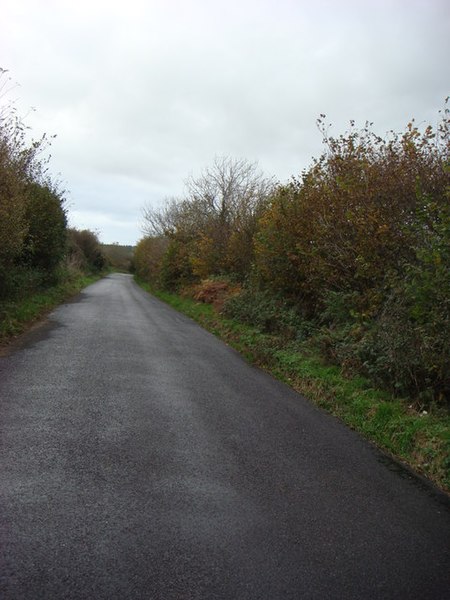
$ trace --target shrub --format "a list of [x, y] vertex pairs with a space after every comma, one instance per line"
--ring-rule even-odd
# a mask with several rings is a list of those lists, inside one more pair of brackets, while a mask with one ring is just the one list
[[162, 258], [168, 246], [168, 240], [162, 236], [152, 237], [148, 236], [140, 240], [134, 250], [133, 259], [133, 263], [135, 271], [138, 277], [150, 283], [155, 284], [159, 284]]
[[424, 200], [424, 204], [418, 209], [418, 216], [413, 226], [420, 244], [416, 251], [415, 260], [405, 265], [402, 276], [397, 275], [393, 280], [390, 293], [379, 316], [364, 342], [362, 349], [365, 367], [372, 377], [385, 386], [394, 387], [400, 393], [418, 397], [425, 401], [433, 400], [450, 402], [450, 268], [450, 208], [448, 204], [439, 206]]
[[30, 267], [47, 273], [47, 277], [51, 278], [64, 257], [66, 253], [67, 236], [66, 231], [66, 215], [63, 206], [64, 201], [61, 195], [47, 186], [33, 182], [26, 185], [25, 196], [25, 219], [28, 226], [20, 261]]
[[190, 244], [179, 238], [172, 238], [169, 241], [165, 252], [162, 257], [160, 271], [160, 282], [163, 288], [173, 291], [185, 286], [192, 284], [196, 279], [192, 269], [192, 264], [190, 258]]
[[183, 289], [181, 294], [184, 296], [191, 297], [198, 302], [209, 304], [212, 304], [218, 311], [222, 311], [224, 304], [230, 300], [233, 297], [240, 293], [241, 289], [241, 285], [230, 279], [225, 279], [221, 277], [204, 280], [197, 284]]
[[375, 314], [383, 303], [387, 273], [401, 272], [404, 264], [414, 261], [419, 231], [411, 226], [424, 197], [431, 199], [437, 207], [447, 204], [448, 173], [444, 167], [448, 158], [448, 131], [442, 125], [439, 136], [429, 127], [421, 134], [412, 122], [404, 134], [385, 139], [379, 138], [367, 127], [359, 132], [353, 127], [346, 135], [335, 138], [324, 137], [327, 150], [300, 179], [280, 188], [260, 221], [256, 241], [256, 270], [264, 287], [287, 297], [312, 316], [320, 314], [326, 309], [326, 300], [330, 292], [355, 293], [359, 295], [360, 310]]
[[101, 250], [101, 247], [97, 236], [94, 232], [87, 230], [68, 229], [68, 259], [71, 264], [82, 271], [89, 272], [98, 272], [104, 269], [107, 265], [107, 261]]
[[[50, 143], [45, 134], [39, 140], [28, 143], [26, 137], [26, 127], [15, 112], [14, 105], [10, 103], [0, 107], [0, 299], [5, 300], [16, 296], [57, 278], [57, 269], [65, 253], [65, 214], [62, 195], [57, 190], [47, 173], [47, 159], [42, 159], [42, 152], [46, 150]], [[6, 83], [6, 71], [0, 68], [0, 97]]]
[[313, 324], [305, 320], [293, 307], [288, 305], [281, 297], [276, 297], [267, 290], [260, 290], [250, 287], [246, 287], [241, 292], [226, 299], [223, 308], [224, 314], [245, 323], [256, 326], [263, 332], [283, 335], [287, 339], [295, 339], [300, 340], [309, 336], [314, 328]]

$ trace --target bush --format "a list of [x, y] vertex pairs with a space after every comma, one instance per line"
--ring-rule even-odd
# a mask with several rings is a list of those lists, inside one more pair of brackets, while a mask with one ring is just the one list
[[283, 335], [287, 339], [294, 339], [301, 340], [309, 336], [314, 328], [313, 324], [305, 320], [293, 307], [288, 305], [281, 297], [276, 297], [268, 291], [247, 287], [242, 290], [239, 294], [233, 295], [226, 300], [223, 307], [223, 313], [242, 322], [256, 326], [263, 332]]
[[450, 205], [439, 206], [425, 201], [413, 226], [420, 242], [414, 261], [405, 265], [403, 276], [396, 276], [392, 282], [391, 291], [378, 318], [361, 348], [365, 367], [372, 377], [386, 387], [394, 387], [397, 392], [420, 398], [424, 401], [436, 400], [440, 402], [450, 402], [450, 268]]
[[134, 248], [131, 246], [119, 245], [117, 242], [112, 244], [101, 244], [101, 250], [107, 260], [109, 265], [114, 269], [124, 272], [130, 272], [133, 267], [133, 262]]
[[[239, 182], [252, 180], [255, 169], [244, 162], [219, 161], [198, 180], [191, 179], [187, 197], [182, 202], [172, 201], [160, 212], [149, 211], [146, 217], [152, 229], [167, 239], [167, 247], [155, 268], [162, 286], [173, 291], [211, 278], [233, 278], [248, 285], [238, 294], [225, 299], [223, 312], [264, 332], [301, 340], [311, 337], [326, 358], [348, 371], [365, 373], [384, 388], [425, 401], [445, 402], [449, 395], [450, 236], [449, 211], [450, 137], [447, 107], [437, 128], [427, 127], [422, 131], [411, 121], [403, 133], [378, 137], [369, 124], [357, 131], [353, 122], [344, 136], [330, 137], [322, 115], [319, 121], [326, 151], [301, 176], [275, 188], [260, 180], [249, 195]], [[219, 293], [212, 289], [201, 289], [199, 299]]]
[[193, 272], [191, 259], [190, 244], [178, 238], [173, 238], [168, 241], [167, 248], [162, 257], [159, 278], [160, 283], [163, 288], [170, 291], [174, 291], [191, 284], [198, 280]]
[[331, 292], [359, 294], [360, 311], [376, 314], [383, 301], [387, 273], [402, 271], [403, 265], [414, 261], [420, 231], [410, 226], [416, 219], [424, 198], [429, 198], [438, 208], [448, 204], [447, 190], [449, 182], [445, 166], [448, 159], [449, 134], [444, 125], [438, 135], [429, 127], [422, 133], [411, 123], [404, 134], [381, 140], [368, 127], [358, 132], [354, 127], [344, 136], [330, 138], [324, 133], [327, 150], [300, 179], [280, 188], [260, 221], [256, 241], [256, 271], [262, 286], [295, 302], [311, 316], [320, 315], [326, 308], [326, 300]]
[[102, 252], [100, 244], [97, 236], [94, 232], [87, 230], [68, 229], [68, 257], [69, 263], [82, 271], [93, 273], [102, 271], [107, 265], [107, 261]]
[[[13, 103], [0, 106], [0, 298], [4, 301], [51, 282], [58, 278], [58, 268], [64, 257], [66, 246], [66, 218], [63, 206], [64, 198], [50, 178], [47, 171], [48, 158], [42, 158], [42, 154], [51, 143], [45, 134], [39, 140], [28, 143], [26, 136], [26, 127], [17, 115]], [[4, 90], [8, 81], [5, 69], [0, 69], [0, 93]], [[6, 92], [0, 96], [4, 99]]]
[[27, 223], [27, 233], [24, 240], [24, 245], [20, 259], [23, 263], [33, 268], [45, 272], [50, 279], [66, 254], [67, 245], [66, 227], [67, 223], [65, 211], [63, 207], [64, 200], [61, 195], [46, 185], [31, 183], [26, 186], [25, 201], [25, 219]]
[[135, 272], [139, 278], [154, 285], [159, 283], [160, 279], [161, 266], [161, 262], [168, 245], [168, 241], [163, 236], [153, 237], [148, 236], [140, 240], [134, 250], [133, 259], [133, 265]]

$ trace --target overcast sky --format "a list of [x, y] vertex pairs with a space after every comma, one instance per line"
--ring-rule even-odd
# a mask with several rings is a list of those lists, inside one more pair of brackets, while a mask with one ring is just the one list
[[374, 130], [382, 134], [391, 129], [402, 131], [413, 116], [420, 123], [437, 123], [437, 114], [450, 90], [450, 0], [128, 0], [121, 2], [97, 0], [2, 0], [0, 35], [0, 64], [19, 85], [11, 93], [36, 138], [44, 132], [58, 135], [52, 146], [51, 172], [60, 175], [71, 194], [67, 197], [71, 225], [98, 231], [101, 241], [134, 244], [141, 236], [141, 210], [144, 205], [160, 206], [165, 197], [182, 195], [184, 179], [211, 163], [215, 155], [228, 155], [259, 162], [261, 170], [283, 182], [300, 173], [321, 151], [321, 137], [315, 124], [319, 113], [326, 113], [336, 135], [344, 132], [351, 118], [361, 125], [367, 120], [374, 121]]

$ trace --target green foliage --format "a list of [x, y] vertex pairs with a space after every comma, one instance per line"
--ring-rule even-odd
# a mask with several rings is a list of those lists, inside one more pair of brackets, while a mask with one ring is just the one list
[[434, 401], [444, 404], [450, 400], [450, 269], [450, 231], [449, 206], [444, 204], [437, 207], [434, 203], [428, 204], [423, 200], [414, 219], [408, 226], [416, 240], [415, 256], [401, 264], [398, 270], [387, 274], [383, 289], [377, 291], [376, 305], [379, 310], [374, 314], [364, 310], [366, 303], [359, 292], [329, 292], [325, 300], [325, 308], [321, 314], [322, 328], [313, 341], [328, 360], [340, 365], [350, 372], [362, 372], [368, 376], [378, 385], [394, 393], [413, 398], [423, 405], [428, 405]]
[[[69, 273], [65, 272], [64, 276], [60, 276], [58, 283], [48, 286], [44, 289], [37, 291], [35, 287], [30, 287], [26, 293], [22, 297], [0, 303], [0, 344], [7, 342], [10, 338], [19, 334], [28, 328], [30, 324], [40, 318], [59, 304], [77, 293], [83, 288], [97, 280], [99, 276], [88, 276], [81, 274]], [[27, 270], [28, 274], [32, 271]]]
[[25, 210], [24, 191], [26, 180], [26, 176], [20, 156], [24, 149], [23, 128], [20, 122], [16, 119], [12, 108], [8, 107], [0, 111], [0, 298], [7, 296], [14, 287], [11, 271], [14, 267], [17, 259], [22, 252], [24, 240], [27, 230], [27, 224], [25, 218]]
[[404, 266], [403, 273], [392, 279], [390, 290], [382, 311], [364, 342], [362, 350], [366, 353], [365, 367], [375, 380], [398, 391], [419, 398], [424, 404], [434, 400], [450, 402], [450, 214], [449, 205], [438, 206], [423, 204], [418, 210], [418, 219], [412, 226], [416, 231], [419, 242], [414, 260]]
[[188, 285], [196, 280], [193, 271], [190, 256], [190, 250], [191, 244], [184, 243], [178, 236], [169, 240], [167, 248], [162, 257], [159, 278], [162, 287], [168, 290], [175, 290], [183, 286]]
[[28, 226], [20, 261], [34, 269], [47, 273], [51, 277], [66, 254], [66, 215], [63, 206], [64, 201], [60, 194], [46, 186], [31, 181], [25, 188], [25, 219]]
[[[59, 269], [65, 256], [66, 244], [66, 220], [63, 193], [52, 180], [47, 171], [48, 158], [41, 158], [51, 142], [45, 134], [37, 141], [27, 142], [26, 127], [17, 115], [13, 103], [0, 107], [0, 301], [5, 301], [22, 296], [57, 279]], [[0, 96], [7, 83], [6, 70], [0, 69]]]
[[10, 133], [4, 123], [0, 120], [0, 277], [5, 277], [7, 269], [11, 267], [22, 250], [23, 242], [26, 232], [26, 225], [24, 216], [25, 210], [25, 205], [23, 201], [24, 183], [20, 173], [16, 171], [15, 166], [11, 159], [11, 140], [7, 138]]
[[313, 328], [313, 324], [302, 318], [300, 314], [280, 297], [276, 297], [267, 290], [260, 290], [250, 287], [246, 287], [238, 294], [230, 296], [225, 302], [223, 308], [223, 314], [241, 322], [256, 326], [263, 332], [282, 334], [287, 339], [295, 339], [299, 340], [309, 336]]
[[124, 272], [130, 272], [133, 268], [133, 260], [134, 250], [133, 246], [121, 245], [117, 243], [111, 244], [101, 244], [101, 251], [108, 263], [113, 269]]
[[69, 263], [74, 267], [82, 271], [90, 273], [97, 273], [106, 268], [107, 262], [96, 234], [89, 230], [84, 230], [68, 229], [68, 253]]

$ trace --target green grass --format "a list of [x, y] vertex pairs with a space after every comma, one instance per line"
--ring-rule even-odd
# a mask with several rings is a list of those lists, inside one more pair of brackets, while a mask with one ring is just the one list
[[250, 362], [263, 368], [307, 397], [311, 401], [334, 415], [381, 448], [433, 481], [444, 490], [450, 491], [450, 416], [447, 411], [435, 409], [426, 413], [418, 412], [404, 400], [394, 398], [387, 393], [374, 388], [362, 377], [350, 378], [344, 375], [339, 367], [325, 364], [320, 356], [293, 343], [286, 342], [279, 337], [261, 333], [258, 329], [223, 317], [214, 310], [213, 306], [196, 302], [189, 298], [153, 289], [148, 284], [138, 281], [143, 288], [188, 316], [235, 348]]
[[15, 300], [0, 303], [0, 344], [5, 343], [13, 337], [23, 332], [33, 323], [61, 303], [80, 292], [83, 288], [99, 279], [101, 275], [80, 275], [71, 277], [56, 285]]

